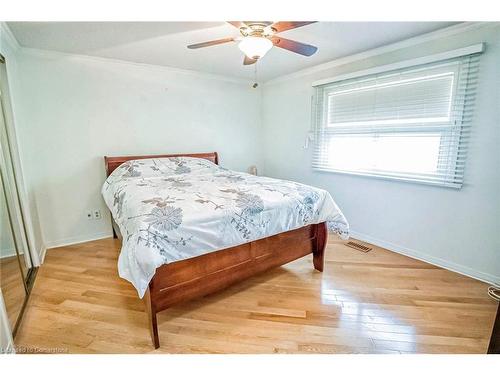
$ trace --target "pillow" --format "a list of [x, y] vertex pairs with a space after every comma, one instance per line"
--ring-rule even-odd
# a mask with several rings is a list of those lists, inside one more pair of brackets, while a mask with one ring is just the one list
[[188, 157], [170, 157], [168, 158], [160, 158], [144, 159], [130, 160], [120, 165], [111, 175], [114, 178], [138, 178], [161, 177], [172, 175], [180, 175], [185, 174], [206, 172], [211, 170], [214, 171], [220, 168], [217, 165], [207, 159]]

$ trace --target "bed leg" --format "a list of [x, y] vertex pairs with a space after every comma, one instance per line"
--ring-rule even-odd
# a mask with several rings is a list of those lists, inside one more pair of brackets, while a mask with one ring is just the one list
[[154, 348], [157, 349], [160, 347], [158, 331], [157, 320], [157, 316], [155, 308], [152, 304], [151, 300], [150, 291], [148, 287], [144, 298], [146, 305], [146, 312], [148, 317], [150, 332]]
[[313, 260], [314, 268], [319, 271], [323, 273], [324, 263], [324, 254], [327, 242], [328, 235], [327, 224], [325, 223], [321, 223], [316, 225], [316, 234], [313, 252]]
[[115, 226], [113, 218], [111, 220], [112, 227], [113, 239], [117, 239], [118, 237], [117, 232], [116, 234]]

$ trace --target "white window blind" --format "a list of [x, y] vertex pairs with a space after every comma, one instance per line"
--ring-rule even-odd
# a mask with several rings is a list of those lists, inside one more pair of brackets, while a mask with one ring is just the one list
[[315, 134], [316, 143], [313, 160], [313, 168], [317, 170], [357, 174], [433, 184], [458, 188], [462, 187], [478, 75], [479, 53], [442, 61], [320, 85], [315, 88], [314, 104]]

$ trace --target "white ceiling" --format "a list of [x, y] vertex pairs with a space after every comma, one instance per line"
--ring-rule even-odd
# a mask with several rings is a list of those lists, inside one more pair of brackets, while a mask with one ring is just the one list
[[[238, 30], [225, 22], [9, 22], [8, 24], [19, 43], [24, 47], [43, 49], [123, 60], [199, 71], [239, 78], [253, 78], [254, 66], [242, 66], [243, 55], [235, 43], [231, 43], [194, 50], [187, 49], [186, 45], [231, 36], [238, 36]], [[319, 51], [309, 58], [275, 47], [258, 63], [259, 80], [264, 81], [322, 63], [440, 29], [455, 24], [451, 22], [320, 22], [279, 34], [285, 37], [317, 46]]]

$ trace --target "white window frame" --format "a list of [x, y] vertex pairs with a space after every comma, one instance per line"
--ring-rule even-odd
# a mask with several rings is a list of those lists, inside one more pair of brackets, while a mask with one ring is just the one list
[[[485, 47], [484, 42], [474, 45], [446, 52], [386, 65], [313, 82], [312, 86], [316, 88], [323, 86], [326, 89], [319, 91], [324, 97], [320, 98], [314, 97], [312, 110], [314, 122], [313, 130], [317, 144], [321, 142], [322, 132], [326, 129], [330, 129], [335, 128], [335, 132], [341, 132], [343, 127], [336, 125], [330, 128], [328, 119], [328, 85], [333, 84], [340, 84], [344, 81], [366, 77], [367, 78], [380, 74], [390, 74], [393, 70], [396, 75], [398, 71], [414, 68], [417, 69], [421, 66], [442, 62], [456, 58], [482, 53]], [[374, 173], [360, 171], [339, 170], [329, 167], [324, 167], [318, 166], [313, 160], [313, 169], [327, 172], [366, 176], [385, 179], [412, 182], [457, 188], [461, 188], [463, 182], [463, 178], [458, 181], [437, 181], [430, 179], [420, 178], [402, 177], [397, 173], [391, 175], [391, 172], [386, 172], [378, 171]], [[448, 167], [453, 170], [457, 168], [457, 163], [465, 163], [465, 160], [459, 159], [458, 145], [457, 148], [447, 147], [448, 155], [453, 161], [448, 163]], [[442, 129], [447, 128], [449, 136], [450, 127], [462, 121], [461, 117], [463, 113], [459, 112], [454, 113], [451, 123], [442, 124]], [[439, 126], [431, 124], [428, 129], [433, 133], [442, 132], [443, 135], [446, 130], [440, 130]], [[408, 127], [405, 131], [417, 130], [421, 133], [427, 129], [420, 125], [414, 129]], [[346, 134], [352, 134], [352, 127], [345, 127]], [[453, 90], [455, 93], [458, 82], [454, 81], [454, 86]], [[443, 156], [443, 152], [439, 152], [439, 157]], [[364, 127], [360, 127], [358, 131], [362, 131]], [[461, 132], [461, 127], [458, 127], [458, 131]], [[319, 102], [321, 108], [317, 107]], [[365, 128], [369, 130], [369, 125]], [[444, 147], [442, 143], [439, 147]], [[375, 132], [370, 132], [366, 132], [372, 134]]]

